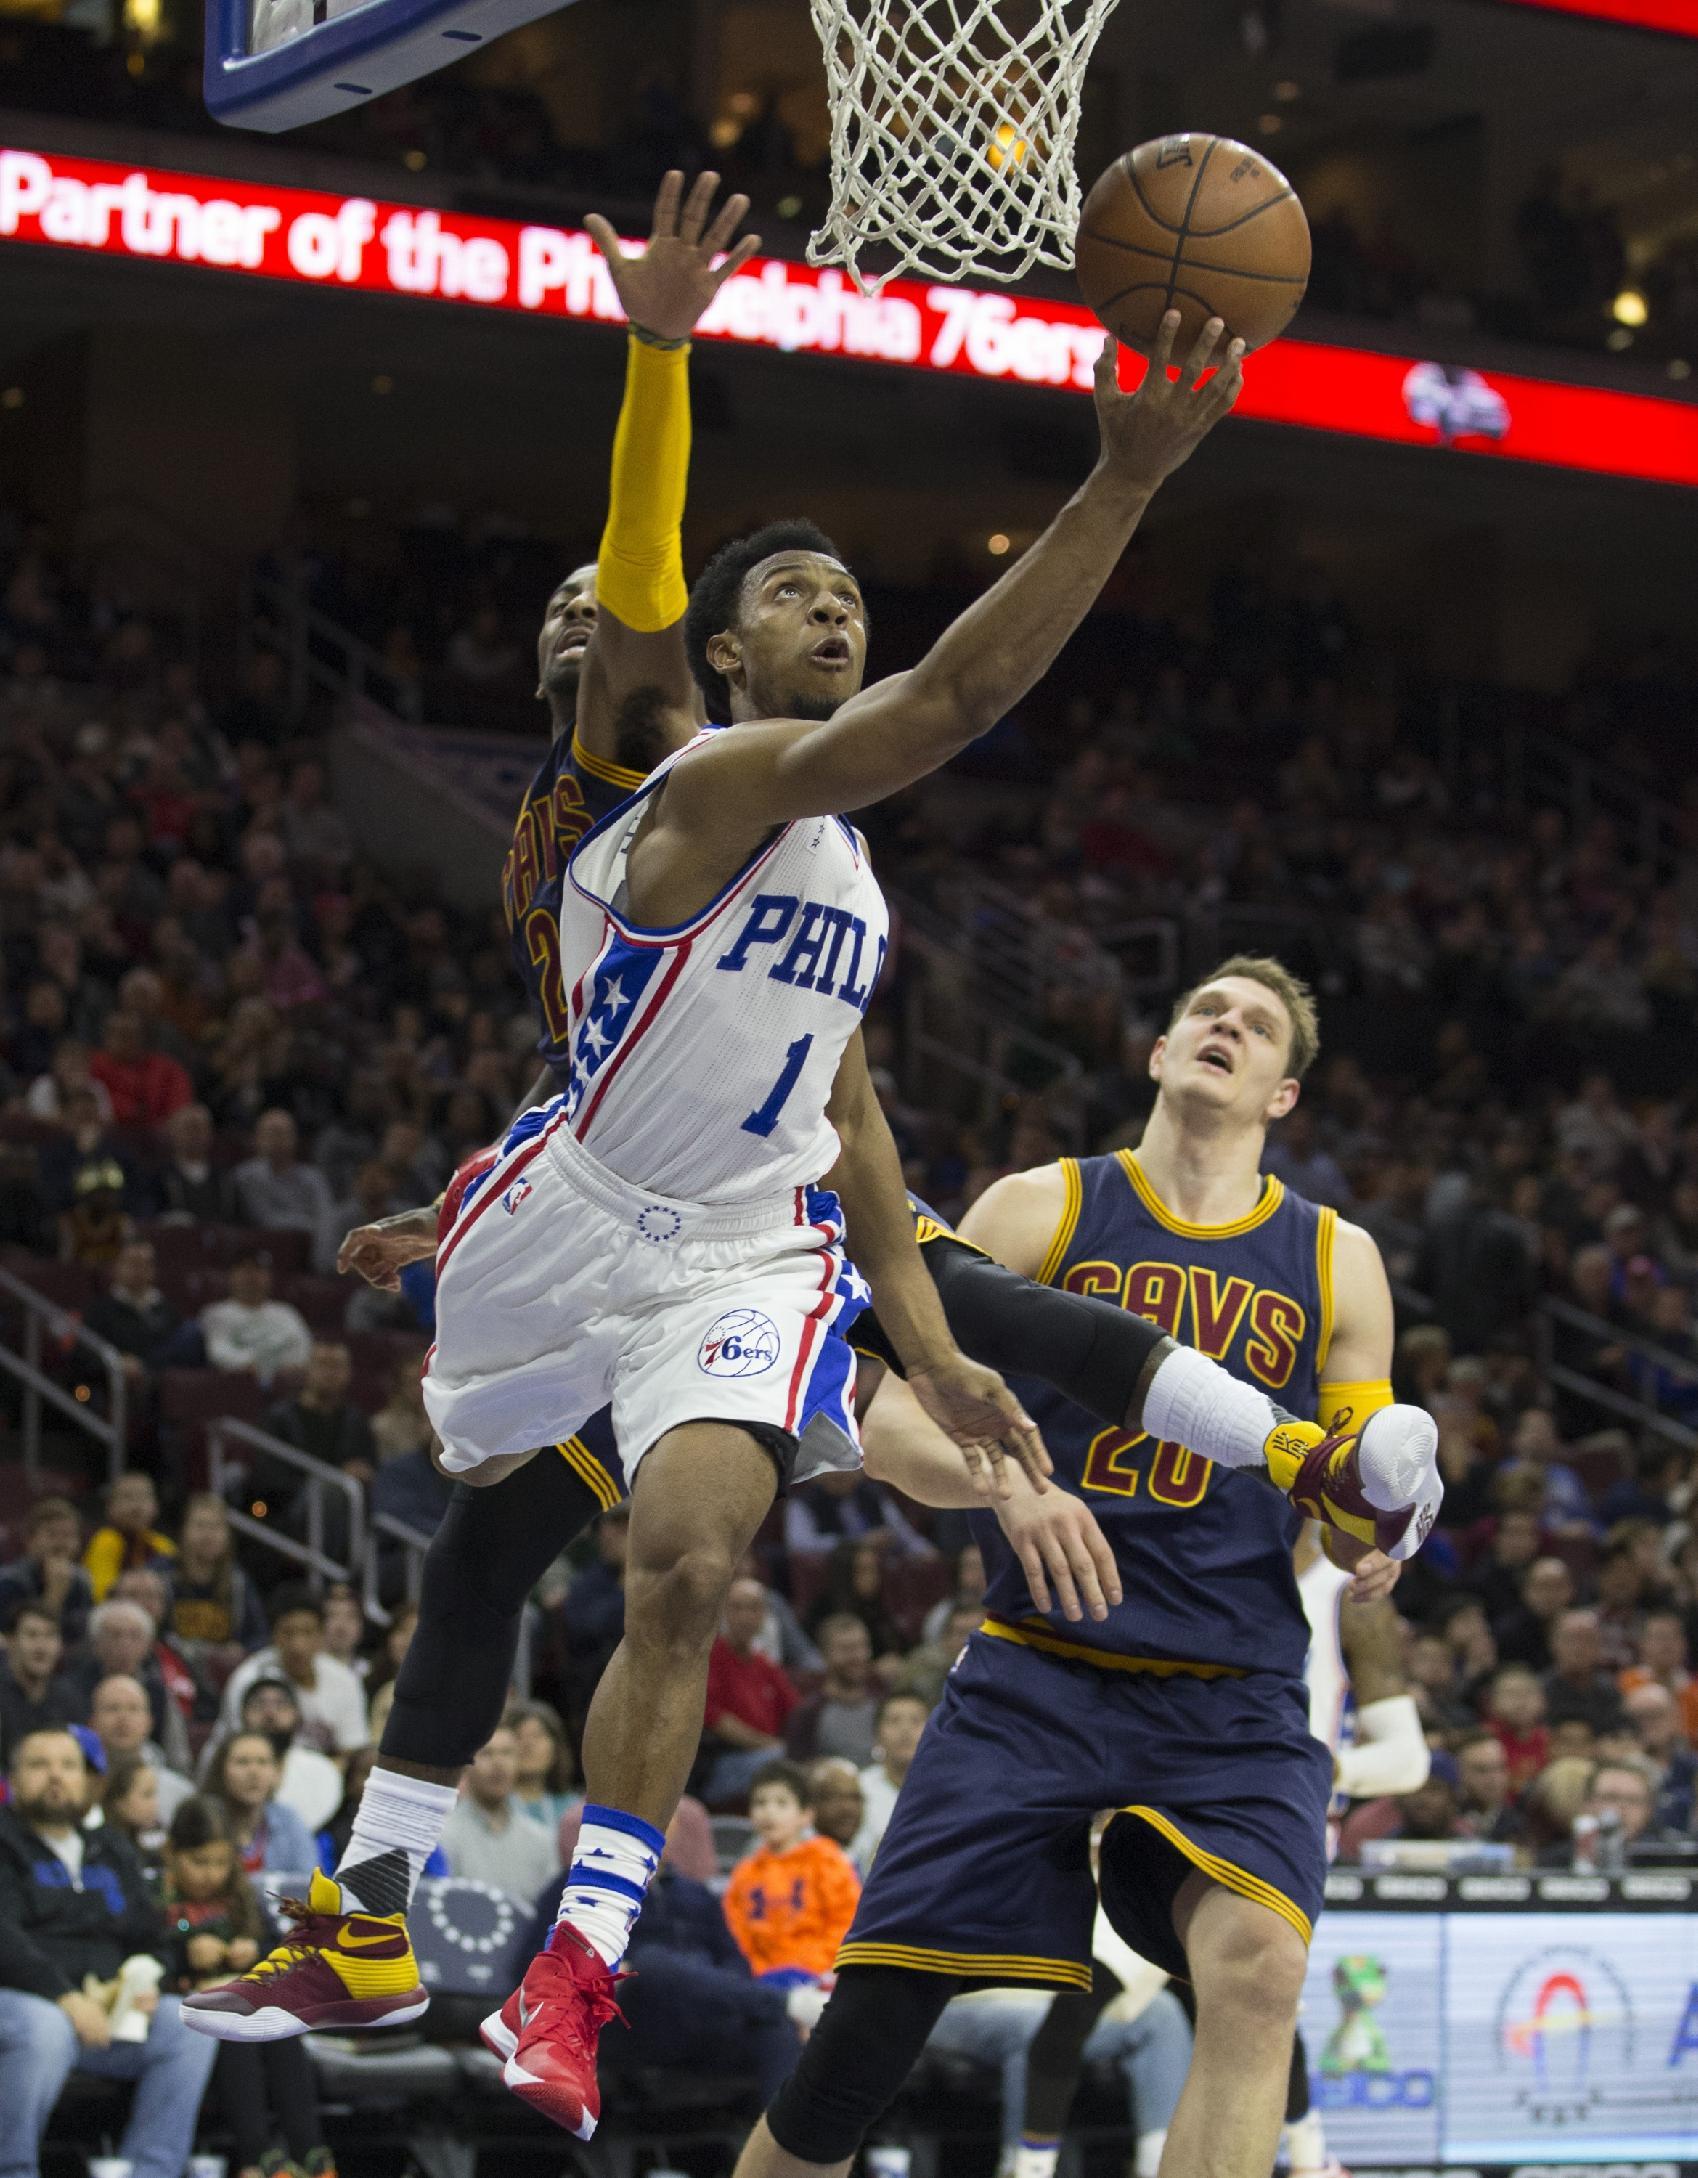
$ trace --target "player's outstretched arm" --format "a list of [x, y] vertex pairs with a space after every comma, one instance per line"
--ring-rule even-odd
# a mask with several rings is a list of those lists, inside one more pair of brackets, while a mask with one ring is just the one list
[[350, 1230], [343, 1241], [335, 1263], [340, 1274], [357, 1274], [379, 1290], [399, 1292], [401, 1269], [435, 1254], [438, 1240], [438, 1206], [433, 1204], [394, 1214]]
[[714, 210], [719, 175], [704, 171], [686, 191], [684, 175], [675, 169], [666, 175], [657, 194], [647, 249], [628, 255], [608, 220], [593, 214], [587, 221], [630, 323], [626, 384], [614, 445], [608, 516], [597, 559], [597, 622], [585, 658], [578, 698], [575, 735], [592, 756], [618, 761], [620, 714], [640, 694], [650, 694], [673, 725], [672, 741], [686, 740], [702, 720], [700, 697], [686, 660], [681, 630], [687, 601], [681, 539], [691, 441], [689, 337], [723, 284], [759, 247], [758, 235], [737, 236], [750, 200], [736, 193]]
[[840, 1155], [828, 1179], [842, 1202], [851, 1258], [871, 1288], [880, 1323], [919, 1402], [959, 1451], [977, 1497], [1009, 1494], [1011, 1465], [1023, 1467], [1041, 1491], [1050, 1464], [1037, 1431], [996, 1371], [971, 1360], [957, 1350], [934, 1285], [922, 1261], [896, 1147], [868, 1070], [859, 1030], [846, 1047], [827, 1110], [840, 1139]]
[[925, 778], [998, 722], [1040, 679], [1094, 603], [1159, 486], [1233, 407], [1241, 387], [1242, 343], [1234, 341], [1218, 354], [1225, 326], [1211, 319], [1174, 381], [1167, 376], [1179, 315], [1167, 314], [1144, 383], [1130, 396], [1118, 388], [1116, 342], [1107, 339], [1095, 377], [1101, 453], [1090, 476], [1031, 549], [946, 631], [919, 666], [848, 699], [827, 722], [751, 724], [718, 738], [679, 767], [667, 792], [687, 802], [693, 820], [757, 838], [773, 823], [861, 808]]

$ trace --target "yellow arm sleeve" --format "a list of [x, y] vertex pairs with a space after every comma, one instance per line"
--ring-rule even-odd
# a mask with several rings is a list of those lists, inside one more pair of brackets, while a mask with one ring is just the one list
[[615, 436], [608, 516], [597, 557], [598, 604], [638, 634], [658, 633], [683, 618], [688, 599], [682, 561], [681, 534], [691, 442], [687, 346], [664, 351], [630, 337], [624, 397]]
[[1388, 1380], [1352, 1383], [1324, 1383], [1319, 1387], [1317, 1420], [1329, 1434], [1342, 1420], [1349, 1419], [1359, 1422], [1372, 1413], [1393, 1403], [1393, 1388]]

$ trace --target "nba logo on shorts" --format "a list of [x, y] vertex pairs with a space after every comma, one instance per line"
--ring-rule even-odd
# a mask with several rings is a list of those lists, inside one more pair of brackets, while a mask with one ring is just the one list
[[766, 1315], [751, 1309], [737, 1309], [720, 1316], [705, 1335], [698, 1350], [698, 1366], [709, 1376], [742, 1377], [763, 1373], [778, 1360], [781, 1344], [777, 1328]]
[[510, 1186], [501, 1198], [504, 1210], [511, 1216], [533, 1191], [532, 1184], [528, 1179], [521, 1179]]

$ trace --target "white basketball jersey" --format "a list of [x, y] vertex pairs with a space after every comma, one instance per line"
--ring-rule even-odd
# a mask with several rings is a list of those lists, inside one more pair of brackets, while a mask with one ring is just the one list
[[713, 1205], [750, 1199], [817, 1182], [836, 1160], [839, 1142], [824, 1112], [844, 1048], [861, 1021], [887, 952], [889, 923], [884, 897], [853, 828], [837, 816], [800, 819], [780, 828], [714, 901], [680, 927], [651, 930], [631, 921], [625, 907], [625, 867], [631, 843], [653, 792], [676, 764], [708, 737], [700, 734], [585, 837], [570, 856], [560, 921], [571, 1071], [565, 1100], [571, 1132], [594, 1157], [629, 1182], [684, 1201]]

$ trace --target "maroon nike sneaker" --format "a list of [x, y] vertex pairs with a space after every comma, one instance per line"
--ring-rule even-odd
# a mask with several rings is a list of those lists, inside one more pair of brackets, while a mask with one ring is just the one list
[[285, 1940], [244, 1974], [222, 1984], [182, 1997], [180, 2014], [188, 2026], [223, 2041], [270, 2042], [321, 2029], [342, 2031], [403, 2024], [422, 2016], [430, 2000], [420, 1981], [404, 1915], [343, 1911], [339, 1885], [315, 1871], [306, 1901], [284, 1899], [279, 1904], [293, 1926]]
[[1317, 1424], [1285, 1423], [1267, 1441], [1296, 1472], [1282, 1484], [1298, 1509], [1401, 1562], [1413, 1556], [1433, 1529], [1444, 1496], [1437, 1463], [1437, 1426], [1424, 1410], [1399, 1404], [1376, 1410], [1357, 1426], [1346, 1412], [1325, 1435]]
[[594, 2135], [601, 2111], [595, 2061], [600, 2032], [610, 2019], [623, 2018], [613, 1993], [620, 1979], [570, 1924], [560, 1923], [527, 1970], [519, 1989], [481, 2025], [481, 2039], [503, 2062], [503, 2083], [521, 2100], [582, 2141]]

